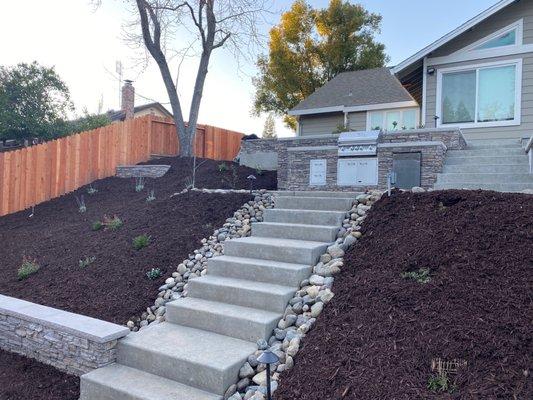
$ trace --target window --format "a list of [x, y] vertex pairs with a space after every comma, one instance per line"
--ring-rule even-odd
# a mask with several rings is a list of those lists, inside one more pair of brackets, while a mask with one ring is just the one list
[[440, 102], [441, 116], [439, 123], [443, 125], [451, 124], [471, 126], [490, 126], [515, 124], [520, 123], [520, 100], [521, 60], [512, 63], [493, 65], [496, 63], [486, 64], [475, 68], [456, 70], [439, 70], [437, 97]]
[[416, 128], [418, 121], [418, 108], [410, 108], [408, 109], [398, 109], [388, 110], [372, 111], [368, 113], [367, 128], [370, 130], [381, 129], [389, 131], [393, 130], [410, 129]]
[[497, 38], [490, 39], [486, 41], [480, 45], [474, 48], [474, 50], [478, 50], [489, 49], [499, 47], [514, 45], [516, 44], [517, 32], [517, 28], [514, 29], [496, 37]]

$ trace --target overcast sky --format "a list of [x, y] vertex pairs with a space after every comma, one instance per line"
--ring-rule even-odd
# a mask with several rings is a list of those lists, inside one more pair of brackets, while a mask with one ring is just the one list
[[[116, 60], [122, 61], [124, 68], [124, 78], [133, 79], [138, 95], [135, 104], [143, 104], [153, 99], [162, 103], [169, 102], [156, 65], [152, 63], [145, 69], [138, 67], [138, 52], [126, 45], [123, 39], [123, 25], [131, 16], [125, 11], [122, 0], [102, 0], [103, 5], [95, 11], [89, 0], [27, 0], [6, 2], [2, 6], [2, 19], [0, 26], [0, 65], [12, 65], [35, 60], [47, 66], [55, 66], [58, 73], [69, 86], [76, 107], [80, 111], [85, 107], [92, 112], [96, 111], [102, 97], [105, 110], [117, 108], [119, 100], [119, 86], [115, 72]], [[437, 1], [417, 0], [360, 0], [366, 8], [383, 16], [382, 33], [376, 38], [385, 44], [393, 66], [493, 4], [497, 0], [455, 0]], [[223, 127], [247, 133], [261, 134], [265, 117], [255, 118], [250, 115], [254, 89], [250, 78], [256, 73], [254, 63], [242, 63], [238, 66], [231, 53], [218, 49], [213, 56], [205, 87], [199, 122]], [[188, 104], [195, 76], [195, 66], [190, 62], [182, 67], [179, 90], [188, 112]], [[292, 0], [275, 0], [273, 9], [276, 13], [269, 17], [263, 28], [265, 35], [270, 26], [279, 20], [279, 13], [289, 8]], [[329, 0], [308, 0], [309, 4], [317, 8], [327, 6]], [[278, 120], [277, 131], [280, 136], [292, 135]]]

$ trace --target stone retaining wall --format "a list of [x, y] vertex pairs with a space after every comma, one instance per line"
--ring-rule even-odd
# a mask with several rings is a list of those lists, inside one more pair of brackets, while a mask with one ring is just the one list
[[115, 362], [117, 340], [130, 332], [128, 328], [88, 317], [47, 307], [11, 297], [0, 295], [0, 348], [9, 351], [33, 358], [39, 361], [53, 366], [68, 373], [80, 376], [85, 373], [108, 364]]

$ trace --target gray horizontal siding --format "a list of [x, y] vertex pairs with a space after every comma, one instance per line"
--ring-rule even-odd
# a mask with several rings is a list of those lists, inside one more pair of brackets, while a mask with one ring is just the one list
[[349, 128], [354, 131], [366, 131], [367, 114], [366, 111], [365, 112], [361, 112], [351, 113], [348, 114]]
[[483, 21], [472, 29], [464, 33], [438, 49], [431, 54], [431, 57], [436, 57], [448, 55], [465, 47], [517, 21], [522, 18], [524, 19], [524, 44], [529, 44], [533, 43], [533, 1], [522, 0], [507, 7]]
[[523, 62], [522, 91], [521, 118], [521, 125], [517, 126], [482, 128], [463, 128], [462, 131], [466, 138], [517, 138], [527, 136], [531, 136], [533, 132], [533, 53], [529, 53], [522, 55], [516, 55], [473, 61], [434, 66], [437, 71], [432, 76], [428, 75], [426, 82], [426, 127], [434, 127], [434, 117], [436, 114], [436, 90], [437, 72], [439, 68], [446, 68], [458, 66], [464, 66], [481, 63], [522, 58]]
[[344, 125], [344, 113], [337, 113], [333, 114], [329, 114], [324, 114], [305, 116], [300, 116], [299, 120], [300, 128], [300, 135], [305, 136], [329, 134], [333, 133], [339, 125]]

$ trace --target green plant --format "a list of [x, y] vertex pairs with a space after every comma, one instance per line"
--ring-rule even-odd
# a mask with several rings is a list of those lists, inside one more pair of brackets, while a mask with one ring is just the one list
[[75, 197], [77, 205], [78, 205], [78, 209], [80, 213], [85, 213], [87, 210], [87, 208], [84, 200], [84, 196], [82, 195], [78, 198], [77, 196]]
[[111, 218], [107, 216], [104, 216], [102, 223], [103, 226], [107, 229], [113, 230], [113, 231], [117, 230], [123, 226], [123, 221], [116, 215]]
[[428, 380], [427, 388], [431, 391], [435, 393], [442, 392], [447, 392], [451, 393], [455, 391], [456, 385], [452, 383], [449, 378], [447, 373], [443, 372], [431, 376]]
[[228, 167], [226, 163], [224, 162], [218, 165], [218, 171], [222, 173], [223, 172], [224, 172], [228, 171]]
[[404, 272], [400, 276], [405, 279], [410, 279], [414, 280], [419, 283], [425, 284], [429, 282], [430, 280], [430, 272], [429, 268], [420, 268], [418, 271]]
[[146, 275], [150, 280], [154, 280], [162, 276], [162, 273], [160, 269], [158, 268], [152, 268], [151, 270], [146, 273]]
[[143, 190], [144, 190], [145, 185], [145, 181], [144, 177], [136, 177], [135, 180], [135, 190], [136, 192], [140, 192]]
[[36, 259], [32, 259], [26, 256], [23, 256], [21, 267], [18, 270], [18, 280], [25, 280], [31, 275], [35, 273], [40, 269], [40, 265], [37, 263]]
[[92, 256], [88, 257], [87, 257], [84, 259], [79, 260], [79, 266], [82, 268], [84, 268], [88, 266], [93, 263], [96, 259], [96, 257]]
[[264, 172], [259, 166], [256, 166], [255, 171], [257, 175], [262, 176]]
[[143, 235], [138, 236], [133, 239], [133, 245], [134, 249], [139, 250], [143, 248], [148, 246], [150, 242], [151, 236], [143, 234]]
[[103, 223], [100, 221], [94, 221], [91, 228], [94, 231], [98, 231], [102, 229], [103, 227]]
[[335, 127], [337, 128], [331, 133], [335, 134], [342, 133], [342, 132], [346, 132], [350, 131], [350, 129], [349, 127], [344, 125], [345, 124], [339, 124]]
[[155, 193], [156, 192], [152, 189], [149, 193], [146, 199], [147, 202], [151, 202], [155, 200], [156, 200]]
[[89, 185], [89, 188], [87, 188], [87, 192], [89, 195], [93, 195], [97, 193], [99, 191], [95, 188], [91, 186], [93, 185]]

